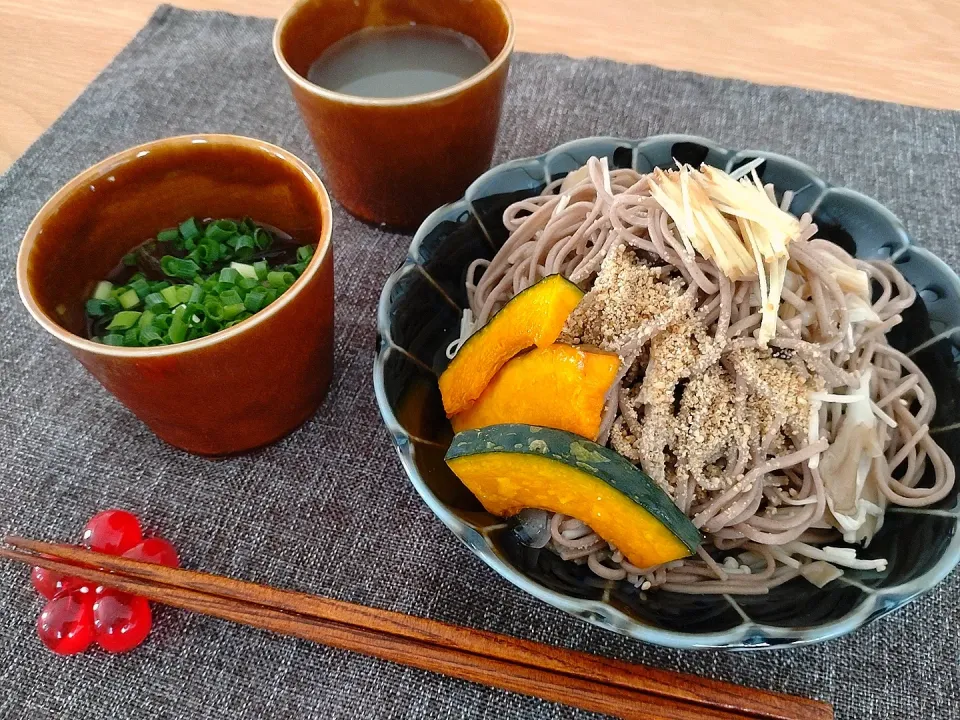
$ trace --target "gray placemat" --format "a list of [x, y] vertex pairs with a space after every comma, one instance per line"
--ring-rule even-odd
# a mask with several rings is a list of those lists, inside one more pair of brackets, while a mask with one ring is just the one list
[[[842, 718], [960, 718], [958, 573], [925, 598], [849, 637], [806, 649], [745, 654], [670, 651], [628, 640], [581, 623], [521, 593], [487, 569], [435, 519], [405, 479], [379, 418], [372, 389], [375, 308], [381, 285], [403, 257], [410, 239], [361, 224], [336, 207], [336, 373], [327, 403], [301, 430], [272, 447], [244, 457], [215, 461], [196, 458], [161, 444], [29, 318], [17, 299], [13, 269], [18, 243], [31, 217], [63, 182], [107, 154], [149, 139], [190, 132], [217, 131], [256, 136], [284, 146], [316, 166], [316, 156], [270, 50], [271, 21], [161, 7], [143, 30], [51, 129], [0, 180], [0, 531], [76, 542], [86, 517], [108, 506], [128, 507], [177, 545], [186, 565], [732, 681], [830, 700]], [[512, 718], [588, 718], [589, 714], [197, 616], [157, 608], [154, 634], [136, 652], [113, 657], [97, 651], [64, 660], [42, 649], [33, 626], [42, 603], [29, 586], [24, 567], [0, 563], [0, 717], [5, 718]], [[512, 71], [496, 161], [536, 154], [566, 140], [591, 135], [643, 136], [663, 132], [690, 132], [714, 138], [728, 146], [765, 148], [802, 158], [835, 183], [847, 184], [883, 201], [904, 219], [913, 237], [958, 267], [960, 115], [597, 60], [518, 54]]]

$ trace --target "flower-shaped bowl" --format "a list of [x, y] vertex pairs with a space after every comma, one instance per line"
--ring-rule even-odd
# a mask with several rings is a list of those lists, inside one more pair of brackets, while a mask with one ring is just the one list
[[477, 257], [491, 258], [507, 237], [500, 217], [510, 203], [540, 193], [545, 185], [584, 164], [590, 156], [607, 157], [611, 168], [632, 167], [641, 172], [673, 165], [674, 159], [696, 165], [705, 162], [729, 171], [759, 156], [767, 159], [758, 170], [764, 182], [774, 182], [778, 193], [793, 190], [792, 213], [811, 212], [823, 236], [863, 259], [890, 259], [919, 292], [917, 302], [904, 313], [904, 322], [888, 335], [892, 345], [909, 353], [931, 380], [939, 401], [931, 430], [956, 464], [960, 461], [960, 279], [944, 262], [911, 242], [901, 222], [881, 204], [853, 190], [831, 186], [803, 163], [770, 152], [726, 149], [711, 141], [693, 136], [664, 135], [638, 140], [599, 137], [572, 141], [537, 157], [511, 161], [487, 171], [469, 187], [463, 199], [434, 211], [417, 231], [404, 264], [390, 277], [381, 295], [378, 320], [379, 339], [374, 381], [379, 406], [409, 479], [436, 516], [482, 560], [514, 585], [547, 603], [607, 629], [649, 642], [676, 648], [752, 649], [803, 645], [842, 636], [905, 605], [943, 580], [960, 561], [960, 483], [947, 498], [926, 509], [889, 508], [882, 529], [862, 555], [888, 558], [885, 572], [850, 571], [821, 590], [800, 577], [759, 596], [703, 596], [641, 591], [625, 581], [608, 582], [546, 550], [534, 550], [519, 543], [510, 523], [489, 514], [442, 461], [453, 432], [442, 408], [436, 379], [448, 362], [444, 350], [458, 334], [460, 314], [466, 303], [464, 282], [467, 266]]

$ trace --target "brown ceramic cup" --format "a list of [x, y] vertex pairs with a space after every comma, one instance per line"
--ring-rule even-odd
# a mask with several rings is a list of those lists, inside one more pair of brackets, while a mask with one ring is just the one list
[[[61, 342], [113, 394], [160, 437], [175, 446], [199, 455], [234, 454], [269, 443], [292, 431], [314, 413], [328, 389], [332, 373], [334, 296], [330, 200], [318, 177], [304, 162], [278, 147], [257, 140], [227, 135], [199, 135], [166, 139], [135, 147], [106, 159], [72, 179], [45, 204], [28, 229], [18, 256], [17, 279], [22, 301], [39, 324]], [[249, 218], [282, 229], [303, 244], [315, 244], [318, 250], [300, 279], [271, 305], [233, 327], [191, 342], [148, 348], [112, 347], [85, 339], [85, 301], [123, 255], [164, 228], [175, 226], [188, 217]]]
[[[272, 41], [276, 59], [285, 74], [316, 147], [332, 194], [346, 209], [359, 218], [403, 229], [416, 227], [433, 209], [461, 197], [468, 184], [489, 167], [494, 147], [514, 37], [513, 21], [502, 0], [299, 0], [278, 20]], [[448, 28], [474, 38], [492, 60], [482, 71], [448, 88], [425, 94], [396, 98], [372, 98], [347, 95], [319, 87], [306, 79], [310, 65], [333, 43], [365, 27], [405, 25], [412, 23]]]

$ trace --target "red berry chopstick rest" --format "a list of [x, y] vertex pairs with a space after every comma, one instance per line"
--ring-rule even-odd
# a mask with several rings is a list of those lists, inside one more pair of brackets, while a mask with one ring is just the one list
[[[31, 575], [32, 586], [48, 600], [37, 622], [38, 634], [42, 642], [55, 653], [65, 655], [80, 653], [95, 643], [108, 652], [116, 653], [131, 650], [143, 642], [152, 627], [152, 614], [148, 602], [143, 598], [101, 586], [93, 586], [77, 578], [60, 575], [35, 566]], [[138, 518], [124, 510], [106, 510], [92, 517], [83, 531], [81, 544], [91, 550], [171, 567], [179, 567], [179, 559], [175, 550], [167, 541], [156, 537], [144, 538]]]

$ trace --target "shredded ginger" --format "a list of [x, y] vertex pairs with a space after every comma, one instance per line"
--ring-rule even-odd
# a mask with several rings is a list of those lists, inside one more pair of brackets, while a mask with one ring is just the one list
[[761, 297], [761, 323], [757, 341], [764, 347], [774, 336], [788, 260], [788, 243], [800, 235], [799, 220], [779, 208], [768, 196], [754, 170], [748, 176], [736, 180], [722, 170], [706, 165], [697, 170], [688, 165], [680, 165], [678, 170], [654, 170], [650, 185], [651, 193], [673, 221], [689, 254], [695, 252], [715, 262], [728, 278], [734, 281], [757, 273]]

